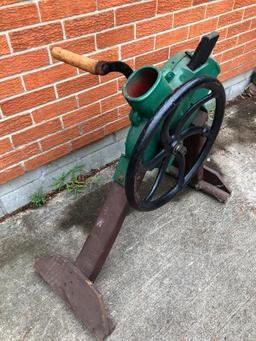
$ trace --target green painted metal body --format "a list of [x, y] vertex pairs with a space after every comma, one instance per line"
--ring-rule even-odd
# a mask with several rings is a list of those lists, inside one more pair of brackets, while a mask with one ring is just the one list
[[[194, 51], [184, 51], [178, 53], [167, 61], [162, 68], [158, 69], [153, 66], [144, 66], [134, 71], [123, 86], [123, 94], [132, 108], [130, 114], [131, 126], [129, 130], [125, 144], [125, 153], [121, 156], [114, 175], [114, 181], [124, 186], [127, 167], [135, 144], [143, 129], [148, 121], [157, 110], [163, 101], [172, 94], [175, 89], [194, 77], [205, 75], [215, 77], [220, 73], [220, 68], [218, 63], [211, 57], [208, 58], [207, 62], [197, 69], [193, 71], [187, 66], [190, 60], [190, 56]], [[156, 75], [155, 81], [146, 92], [138, 96], [131, 96], [130, 94], [133, 83], [143, 72], [148, 70]], [[180, 119], [188, 107], [206, 95], [208, 90], [204, 89], [199, 89], [194, 91], [191, 95], [184, 100], [174, 114], [170, 124], [170, 128], [174, 127]], [[144, 156], [144, 160], [150, 160], [158, 151], [160, 139], [161, 128], [160, 126], [157, 132], [150, 142], [145, 151]], [[193, 117], [190, 122], [187, 122], [185, 128], [191, 124]], [[174, 161], [170, 160], [169, 166]]]

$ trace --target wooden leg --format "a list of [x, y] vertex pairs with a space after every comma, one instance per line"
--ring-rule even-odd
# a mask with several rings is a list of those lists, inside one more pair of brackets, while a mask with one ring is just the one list
[[52, 288], [68, 305], [72, 310], [78, 319], [84, 323], [91, 333], [95, 335], [100, 341], [104, 340], [114, 330], [114, 325], [108, 317], [101, 294], [98, 292], [93, 283], [100, 271], [109, 253], [120, 230], [129, 208], [124, 189], [116, 183], [112, 183], [112, 186], [98, 218], [81, 251], [74, 264], [65, 258], [57, 256], [40, 258], [35, 263], [35, 269]]
[[129, 207], [124, 188], [113, 181], [108, 195], [96, 222], [81, 251], [76, 260], [75, 264], [84, 274], [87, 277], [92, 281], [94, 281], [99, 273], [109, 253], [126, 217]]

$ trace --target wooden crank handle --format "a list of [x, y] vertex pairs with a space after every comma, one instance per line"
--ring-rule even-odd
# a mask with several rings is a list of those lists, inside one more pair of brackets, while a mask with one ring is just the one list
[[88, 72], [92, 74], [98, 74], [96, 70], [96, 68], [98, 61], [87, 57], [85, 57], [67, 50], [60, 47], [54, 47], [51, 51], [52, 56], [56, 59], [63, 62], [79, 68]]
[[100, 61], [79, 55], [68, 50], [64, 49], [60, 47], [55, 47], [50, 51], [53, 57], [58, 60], [79, 68], [92, 74], [99, 75], [105, 75], [111, 72], [120, 72], [128, 78], [133, 71], [128, 64], [118, 61], [109, 62], [105, 61]]

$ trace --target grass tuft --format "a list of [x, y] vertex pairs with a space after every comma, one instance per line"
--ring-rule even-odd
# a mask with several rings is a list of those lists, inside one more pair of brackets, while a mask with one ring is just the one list
[[48, 200], [48, 198], [47, 194], [43, 193], [44, 192], [40, 189], [39, 191], [34, 193], [33, 195], [32, 193], [31, 199], [31, 203], [36, 207], [40, 207], [46, 204]]

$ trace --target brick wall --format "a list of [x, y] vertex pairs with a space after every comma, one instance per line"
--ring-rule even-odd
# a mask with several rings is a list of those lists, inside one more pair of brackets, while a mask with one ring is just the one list
[[196, 47], [201, 35], [217, 29], [221, 37], [215, 50], [215, 57], [221, 63], [222, 71], [220, 78], [222, 82], [256, 66], [256, 7], [255, 0], [150, 0], [146, 1], [120, 0], [44, 0], [38, 1], [0, 0], [0, 168], [0, 185], [29, 171], [82, 147], [128, 125], [128, 107], [120, 93], [124, 79], [117, 74], [113, 74], [103, 77], [93, 76], [53, 60], [50, 54], [51, 47], [58, 45], [78, 53], [92, 56], [98, 59], [116, 60], [121, 59], [136, 68], [147, 63], [162, 65], [167, 58], [179, 50]]

